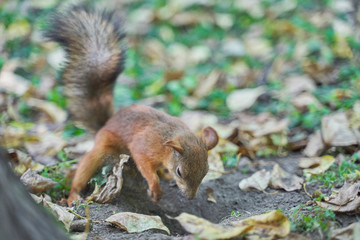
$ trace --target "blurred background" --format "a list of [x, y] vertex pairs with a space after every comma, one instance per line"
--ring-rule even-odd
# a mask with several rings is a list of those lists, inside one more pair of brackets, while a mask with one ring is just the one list
[[[256, 0], [248, 1], [244, 0], [206, 1], [182, 0], [118, 1], [86, 1], [100, 8], [116, 9], [123, 12], [126, 22], [124, 27], [127, 33], [127, 54], [126, 69], [116, 89], [116, 106], [127, 105], [141, 100], [152, 104], [156, 103], [171, 114], [178, 115], [185, 109], [204, 109], [226, 117], [237, 107], [225, 102], [232, 90], [264, 85], [266, 90], [260, 99], [250, 110], [257, 112], [266, 111], [291, 117], [293, 127], [300, 124], [307, 128], [311, 128], [318, 123], [310, 115], [320, 115], [336, 108], [350, 108], [358, 95], [359, 85], [358, 49], [360, 49], [358, 24], [359, 16], [358, 1], [344, 0]], [[65, 107], [65, 100], [62, 94], [60, 71], [65, 52], [55, 44], [44, 40], [40, 31], [47, 26], [47, 16], [57, 8], [75, 1], [47, 1], [35, 0], [21, 1], [2, 1], [0, 11], [0, 48], [1, 90], [19, 96], [24, 96], [25, 92], [36, 95], [54, 103], [61, 107]], [[306, 97], [315, 103], [301, 116], [298, 109], [291, 102], [291, 93], [283, 91], [289, 79], [296, 75], [301, 88], [311, 87], [311, 96]], [[28, 121], [26, 101], [20, 99], [18, 105], [22, 119]], [[322, 108], [315, 110], [319, 103], [323, 103]], [[4, 94], [0, 103], [4, 105]]]
[[[353, 109], [359, 96], [359, 49], [359, 22], [360, 14], [358, 0], [344, 0], [207, 0], [197, 1], [193, 0], [109, 1], [85, 1], [99, 8], [115, 9], [122, 12], [126, 20], [124, 28], [126, 32], [127, 57], [125, 72], [119, 77], [115, 92], [116, 107], [137, 103], [152, 105], [174, 115], [181, 115], [188, 110], [204, 110], [221, 122], [245, 111], [254, 114], [266, 112], [289, 121], [289, 128], [311, 133], [320, 128], [322, 116], [338, 110]], [[41, 31], [46, 28], [49, 14], [74, 2], [54, 0], [0, 1], [0, 101], [1, 143], [7, 147], [18, 147], [28, 140], [33, 140], [32, 132], [45, 132], [38, 123], [47, 123], [47, 130], [61, 129], [63, 137], [71, 137], [83, 134], [84, 130], [67, 122], [66, 104], [61, 81], [61, 67], [64, 61], [64, 51], [56, 43], [45, 41]]]

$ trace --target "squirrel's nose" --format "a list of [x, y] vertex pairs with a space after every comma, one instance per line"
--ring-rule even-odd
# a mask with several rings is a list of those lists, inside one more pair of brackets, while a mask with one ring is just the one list
[[190, 200], [191, 200], [195, 198], [198, 192], [199, 188], [199, 187], [194, 191], [192, 191], [186, 192], [186, 197]]

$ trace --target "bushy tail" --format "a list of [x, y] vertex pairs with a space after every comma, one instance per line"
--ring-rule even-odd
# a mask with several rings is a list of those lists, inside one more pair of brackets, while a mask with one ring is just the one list
[[67, 60], [63, 74], [65, 86], [65, 92], [68, 102], [68, 107], [75, 120], [79, 121], [89, 129], [95, 131], [99, 130], [113, 114], [113, 88], [117, 77], [123, 70], [124, 66], [125, 52], [124, 48], [119, 46], [119, 41], [125, 37], [122, 28], [122, 20], [115, 12], [103, 11], [98, 11], [81, 6], [74, 6], [64, 12], [55, 14], [50, 20], [50, 26], [45, 34], [46, 37], [61, 44], [65, 49], [67, 53]]

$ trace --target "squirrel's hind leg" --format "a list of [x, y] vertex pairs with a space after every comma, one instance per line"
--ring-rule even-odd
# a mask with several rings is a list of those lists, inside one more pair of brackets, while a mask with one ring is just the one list
[[80, 193], [82, 189], [86, 186], [88, 182], [95, 173], [105, 162], [105, 160], [118, 156], [119, 152], [117, 147], [113, 144], [117, 142], [113, 135], [105, 130], [101, 130], [97, 133], [95, 144], [92, 150], [83, 156], [78, 165], [74, 178], [72, 182], [71, 189], [67, 202], [69, 206], [73, 204], [73, 202], [80, 199]]

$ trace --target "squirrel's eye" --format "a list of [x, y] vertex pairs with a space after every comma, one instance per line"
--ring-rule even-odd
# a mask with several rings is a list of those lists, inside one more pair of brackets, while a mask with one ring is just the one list
[[182, 176], [180, 170], [179, 166], [178, 168], [177, 166], [176, 172], [177, 176], [181, 178]]

